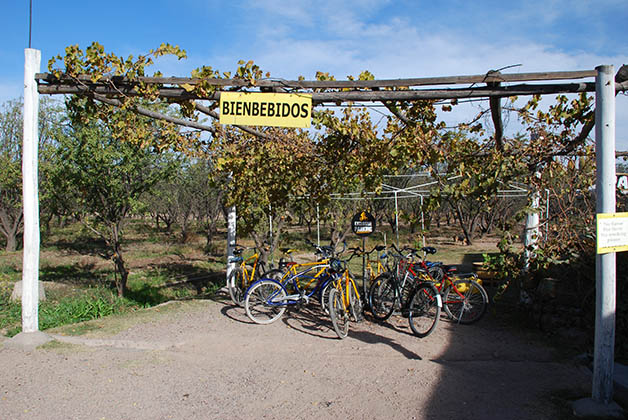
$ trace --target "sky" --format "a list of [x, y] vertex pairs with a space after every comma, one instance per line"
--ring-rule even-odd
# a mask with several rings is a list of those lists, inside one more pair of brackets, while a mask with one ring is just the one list
[[[490, 70], [513, 66], [503, 73], [594, 69], [598, 65], [613, 64], [616, 72], [622, 64], [628, 64], [628, 0], [531, 0], [518, 2], [485, 0], [442, 0], [438, 2], [419, 0], [317, 0], [254, 0], [233, 1], [194, 0], [110, 1], [72, 0], [55, 1], [33, 0], [31, 47], [42, 52], [41, 72], [46, 72], [49, 58], [64, 54], [65, 47], [77, 44], [83, 49], [96, 40], [108, 51], [123, 56], [144, 54], [164, 42], [179, 46], [187, 51], [187, 60], [161, 59], [154, 68], [169, 76], [188, 76], [193, 69], [206, 64], [221, 71], [235, 71], [238, 60], [252, 60], [273, 77], [293, 80], [301, 76], [313, 80], [317, 71], [328, 72], [340, 80], [367, 70], [380, 79], [483, 74]], [[29, 0], [2, 0], [2, 18], [0, 52], [0, 103], [23, 95], [24, 49], [29, 46]], [[628, 96], [620, 94], [616, 102], [616, 150], [628, 150]], [[472, 119], [488, 102], [481, 102], [455, 107], [455, 112], [439, 114], [450, 125]], [[514, 117], [506, 122], [506, 134], [515, 132], [521, 128]], [[553, 97], [543, 99], [545, 105], [551, 104]]]

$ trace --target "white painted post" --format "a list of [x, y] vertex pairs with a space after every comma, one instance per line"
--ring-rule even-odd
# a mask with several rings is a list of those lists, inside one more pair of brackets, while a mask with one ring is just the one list
[[398, 196], [397, 191], [394, 192], [395, 200], [395, 219], [396, 239], [396, 244], [398, 248], [399, 246], [399, 233], [398, 214]]
[[423, 247], [427, 246], [426, 245], [424, 229], [424, 220], [423, 201], [423, 197], [424, 196], [420, 195], [421, 209], [421, 221], [422, 237]]
[[546, 242], [549, 236], [549, 221], [550, 201], [550, 191], [549, 189], [545, 189], [546, 195], [546, 201], [545, 222], [545, 232], [544, 243]]
[[[272, 205], [269, 204], [269, 236], [271, 244], [272, 246], [273, 238], [273, 226], [272, 209]], [[274, 263], [274, 257], [272, 253], [271, 256], [271, 269]]]
[[[530, 262], [534, 255], [537, 247], [539, 236], [539, 223], [540, 219], [539, 215], [540, 203], [540, 193], [536, 188], [531, 195], [530, 200], [530, 210], [526, 216], [526, 220], [524, 240], [524, 269], [526, 272], [529, 268]], [[536, 173], [535, 176], [540, 177], [540, 173]]]
[[236, 206], [229, 207], [228, 217], [227, 246], [227, 257], [228, 261], [227, 268], [227, 280], [229, 279], [232, 272], [235, 268], [236, 264], [230, 261], [234, 255], [234, 250], [236, 243], [237, 236], [236, 233]]
[[[615, 294], [616, 282], [616, 253], [611, 253], [596, 255], [596, 311], [592, 399], [598, 403], [611, 404], [613, 395], [613, 384], [616, 298]], [[615, 97], [614, 66], [610, 65], [597, 66], [596, 89], [595, 129], [596, 142], [596, 200], [597, 213], [616, 213], [615, 188]]]
[[39, 227], [38, 174], [38, 122], [39, 96], [34, 75], [40, 71], [41, 54], [39, 50], [28, 48], [25, 52], [24, 83], [24, 112], [22, 170], [23, 182], [24, 243], [23, 258], [22, 291], [22, 332], [29, 333], [38, 332], [39, 266], [40, 236]]
[[320, 216], [319, 211], [319, 207], [318, 203], [316, 207], [317, 221], [317, 245], [320, 246]]

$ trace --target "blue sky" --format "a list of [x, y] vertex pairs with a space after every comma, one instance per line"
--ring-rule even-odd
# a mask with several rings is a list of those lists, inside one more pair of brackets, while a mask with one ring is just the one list
[[[52, 56], [63, 53], [66, 46], [77, 43], [83, 49], [95, 40], [117, 55], [142, 54], [164, 42], [179, 45], [187, 51], [189, 58], [181, 63], [171, 59], [159, 61], [157, 68], [167, 75], [188, 76], [191, 70], [202, 65], [209, 65], [222, 71], [234, 71], [238, 59], [253, 60], [274, 77], [295, 79], [300, 75], [312, 80], [317, 70], [328, 72], [341, 79], [368, 69], [378, 78], [393, 78], [477, 74], [515, 64], [522, 64], [507, 72], [524, 72], [591, 69], [600, 64], [613, 64], [617, 68], [628, 61], [628, 0], [533, 0], [522, 2], [445, 0], [441, 1], [329, 0], [291, 0], [223, 1], [203, 0], [105, 1], [74, 0], [56, 1], [33, 0], [32, 47], [42, 51], [42, 71], [46, 71], [47, 62]], [[2, 42], [0, 46], [0, 102], [21, 96], [23, 87], [23, 51], [28, 45], [28, 0], [5, 0], [3, 6]], [[620, 95], [617, 100], [617, 149], [628, 150], [628, 96]], [[460, 107], [454, 113], [443, 115], [448, 123], [460, 122], [477, 114], [482, 103]], [[517, 130], [516, 122], [509, 121], [509, 130]]]

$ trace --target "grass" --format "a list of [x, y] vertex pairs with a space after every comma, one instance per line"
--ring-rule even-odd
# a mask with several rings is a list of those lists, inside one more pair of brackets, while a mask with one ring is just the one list
[[[86, 321], [119, 314], [128, 314], [172, 300], [203, 298], [210, 296], [223, 285], [224, 257], [211, 258], [203, 253], [204, 242], [202, 238], [186, 244], [175, 244], [169, 235], [153, 230], [150, 224], [134, 221], [128, 226], [124, 250], [124, 255], [130, 274], [127, 285], [128, 290], [124, 298], [118, 297], [115, 291], [115, 275], [112, 262], [100, 256], [105, 249], [103, 242], [92, 237], [78, 224], [68, 225], [62, 229], [55, 227], [43, 236], [40, 257], [40, 276], [47, 298], [39, 307], [39, 326], [40, 330], [53, 329], [65, 325], [76, 325], [77, 333], [84, 333], [95, 327], [85, 324]], [[11, 301], [10, 296], [15, 283], [21, 280], [21, 251], [9, 253], [0, 251], [0, 334], [13, 336], [21, 331], [21, 303]], [[226, 249], [221, 244], [217, 244], [217, 249]]]

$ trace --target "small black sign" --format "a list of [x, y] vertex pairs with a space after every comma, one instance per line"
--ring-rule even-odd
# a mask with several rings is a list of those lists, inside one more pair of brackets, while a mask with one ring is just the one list
[[376, 221], [374, 217], [369, 213], [365, 211], [355, 214], [352, 219], [351, 225], [353, 232], [359, 236], [368, 236], [374, 232], [376, 228]]

